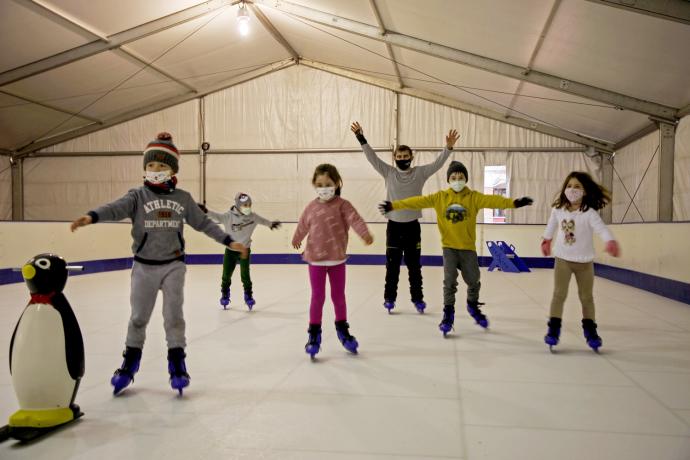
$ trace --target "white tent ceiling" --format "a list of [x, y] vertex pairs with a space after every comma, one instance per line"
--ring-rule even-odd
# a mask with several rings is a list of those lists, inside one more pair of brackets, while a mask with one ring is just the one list
[[[384, 83], [432, 93], [448, 100], [492, 111], [495, 119], [507, 114], [566, 133], [577, 133], [614, 144], [650, 124], [649, 113], [663, 113], [666, 120], [685, 114], [690, 103], [690, 15], [682, 0], [656, 2], [679, 16], [674, 20], [609, 6], [617, 1], [551, 0], [429, 0], [422, 2], [415, 0], [247, 0], [252, 20], [250, 36], [240, 37], [236, 26], [237, 1], [135, 0], [5, 0], [0, 5], [0, 149], [24, 153], [222, 89], [281, 67], [291, 58], [331, 65], [332, 72], [341, 69]], [[437, 50], [463, 51], [525, 69], [526, 81], [466, 65], [423, 52], [425, 43]], [[531, 78], [541, 73], [567, 80], [565, 93]], [[618, 97], [624, 110], [617, 110], [610, 101]], [[372, 26], [380, 33], [367, 35]]]

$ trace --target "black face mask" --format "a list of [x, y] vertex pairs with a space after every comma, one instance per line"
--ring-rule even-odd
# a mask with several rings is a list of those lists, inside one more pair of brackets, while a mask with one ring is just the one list
[[404, 171], [410, 168], [412, 160], [410, 159], [406, 159], [408, 160], [395, 160], [396, 164], [399, 169]]

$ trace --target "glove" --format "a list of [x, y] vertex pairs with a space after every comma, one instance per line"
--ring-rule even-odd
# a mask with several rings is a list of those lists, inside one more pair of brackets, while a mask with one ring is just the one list
[[514, 203], [515, 208], [519, 208], [525, 206], [532, 205], [533, 201], [533, 199], [529, 197], [521, 197], [523, 198], [515, 199], [513, 203]]
[[270, 229], [273, 230], [277, 229], [281, 227], [281, 222], [279, 221], [272, 221], [270, 225]]
[[205, 204], [201, 203], [197, 203], [197, 204], [202, 211], [206, 214], [208, 213], [208, 210]]
[[618, 257], [620, 254], [620, 248], [618, 244], [615, 240], [611, 240], [606, 243], [605, 247], [605, 251], [609, 254], [614, 257]]
[[551, 244], [552, 240], [550, 239], [544, 239], [541, 244], [541, 251], [544, 256], [550, 256], [551, 252]]
[[389, 201], [381, 201], [383, 202], [379, 203], [378, 208], [381, 214], [385, 215], [387, 213], [392, 211], [393, 209], [392, 203]]

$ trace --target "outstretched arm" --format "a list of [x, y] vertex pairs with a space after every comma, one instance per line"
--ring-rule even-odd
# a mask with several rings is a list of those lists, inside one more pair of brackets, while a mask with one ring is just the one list
[[363, 131], [358, 122], [354, 122], [351, 126], [351, 130], [355, 135], [361, 146], [366, 158], [376, 171], [385, 178], [390, 170], [394, 169], [392, 166], [386, 163], [378, 157], [363, 135]]
[[459, 138], [459, 134], [456, 130], [452, 129], [445, 138], [446, 142], [445, 147], [441, 155], [431, 163], [419, 167], [426, 178], [430, 177], [440, 169], [448, 159], [456, 142]]

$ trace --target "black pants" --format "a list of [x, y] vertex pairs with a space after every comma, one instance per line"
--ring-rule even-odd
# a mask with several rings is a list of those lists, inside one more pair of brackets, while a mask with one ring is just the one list
[[421, 226], [417, 220], [402, 223], [389, 220], [387, 224], [386, 235], [386, 274], [384, 294], [384, 300], [395, 301], [397, 298], [397, 291], [401, 262], [403, 258], [408, 270], [411, 300], [414, 302], [423, 300], [421, 265], [420, 259], [421, 255]]

